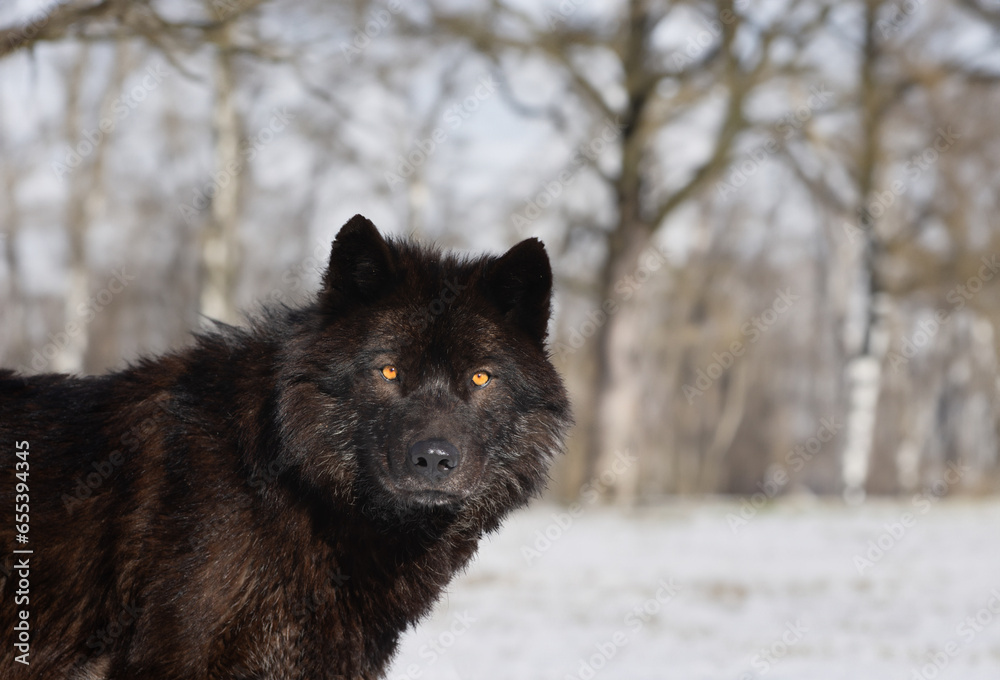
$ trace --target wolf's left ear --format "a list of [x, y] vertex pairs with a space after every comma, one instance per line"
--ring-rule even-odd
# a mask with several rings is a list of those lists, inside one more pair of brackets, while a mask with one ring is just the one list
[[510, 322], [524, 330], [540, 344], [544, 343], [551, 309], [552, 273], [548, 256], [542, 242], [535, 238], [519, 242], [498, 259], [489, 264], [484, 272], [483, 283], [486, 294]]
[[387, 290], [395, 279], [395, 272], [392, 255], [388, 245], [371, 221], [360, 215], [355, 215], [341, 229], [333, 242], [328, 267], [324, 275], [322, 298], [329, 305], [340, 308], [359, 302], [372, 302]]

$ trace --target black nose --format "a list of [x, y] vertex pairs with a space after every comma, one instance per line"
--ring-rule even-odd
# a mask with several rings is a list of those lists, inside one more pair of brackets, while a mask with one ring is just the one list
[[418, 475], [435, 482], [439, 482], [447, 477], [458, 467], [460, 460], [460, 454], [454, 445], [444, 439], [433, 439], [417, 442], [411, 446], [408, 453], [408, 463], [411, 470]]

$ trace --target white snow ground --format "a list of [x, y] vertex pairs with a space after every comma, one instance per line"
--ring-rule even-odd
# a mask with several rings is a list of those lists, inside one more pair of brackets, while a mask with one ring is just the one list
[[[857, 509], [826, 501], [790, 500], [767, 506], [734, 532], [726, 516], [741, 511], [739, 502], [681, 503], [637, 510], [589, 507], [572, 519], [556, 506], [537, 506], [512, 518], [496, 537], [484, 541], [476, 561], [454, 582], [431, 616], [406, 635], [388, 678], [443, 680], [661, 680], [738, 680], [763, 677], [778, 680], [948, 680], [999, 680], [1000, 672], [1000, 501], [939, 501], [922, 499], [870, 502]], [[529, 557], [540, 531], [556, 538]], [[889, 549], [871, 551], [870, 540]], [[856, 564], [855, 555], [872, 562]]]

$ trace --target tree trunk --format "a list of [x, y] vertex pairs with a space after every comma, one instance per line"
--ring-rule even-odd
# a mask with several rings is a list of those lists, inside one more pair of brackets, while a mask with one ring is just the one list
[[879, 4], [878, 0], [868, 0], [866, 11], [865, 39], [861, 64], [860, 82], [862, 102], [862, 136], [858, 170], [858, 196], [861, 203], [859, 211], [863, 245], [861, 260], [864, 309], [862, 316], [862, 340], [860, 350], [847, 364], [848, 402], [846, 424], [846, 436], [842, 470], [845, 500], [852, 503], [863, 502], [873, 448], [878, 403], [882, 382], [882, 361], [888, 345], [888, 295], [882, 290], [877, 271], [882, 248], [876, 230], [876, 218], [868, 208], [874, 196], [879, 158], [880, 128], [884, 112], [876, 72], [880, 52], [875, 34]]
[[[63, 330], [51, 335], [63, 341], [56, 345], [51, 365], [46, 369], [58, 372], [81, 373], [89, 341], [87, 328], [74, 323], [73, 332], [69, 332], [71, 322], [75, 321], [80, 307], [85, 306], [89, 293], [89, 281], [86, 251], [86, 232], [90, 223], [87, 206], [89, 190], [87, 164], [82, 162], [72, 170], [68, 179], [70, 186], [66, 220], [69, 256], [67, 266], [69, 282], [63, 308]], [[75, 150], [78, 146], [82, 129], [82, 104], [80, 100], [82, 81], [89, 64], [90, 46], [84, 44], [69, 77], [65, 131], [67, 145]], [[104, 140], [102, 136], [95, 146], [102, 147]], [[91, 148], [91, 153], [99, 153], [99, 148]], [[44, 356], [48, 359], [49, 353], [45, 351]]]
[[239, 270], [239, 246], [238, 241], [239, 201], [244, 168], [240, 163], [239, 145], [241, 125], [235, 104], [235, 80], [232, 59], [226, 38], [220, 39], [215, 59], [216, 93], [213, 115], [215, 139], [215, 174], [212, 179], [214, 190], [211, 205], [211, 219], [203, 234], [201, 245], [202, 277], [199, 310], [204, 317], [232, 324], [238, 322], [238, 312], [235, 300], [236, 276]]
[[25, 334], [24, 317], [24, 303], [21, 296], [20, 277], [20, 268], [16, 248], [17, 235], [21, 220], [21, 215], [16, 194], [18, 176], [11, 165], [4, 171], [4, 190], [7, 197], [6, 206], [2, 215], [5, 231], [0, 234], [0, 244], [3, 250], [4, 262], [8, 277], [8, 285], [3, 306], [3, 324], [4, 330], [0, 343], [0, 354], [10, 359], [15, 352], [19, 355], [25, 355], [21, 348], [26, 346], [23, 339]]
[[[610, 470], [617, 456], [637, 453], [642, 381], [639, 377], [640, 359], [643, 353], [639, 336], [641, 310], [634, 303], [634, 296], [627, 297], [618, 291], [618, 285], [634, 273], [640, 255], [650, 242], [652, 230], [642, 219], [641, 162], [645, 151], [642, 121], [648, 93], [638, 85], [644, 72], [649, 24], [649, 11], [644, 0], [633, 0], [630, 6], [629, 25], [624, 58], [627, 84], [631, 85], [628, 107], [623, 117], [620, 173], [614, 185], [617, 201], [617, 221], [614, 229], [608, 234], [606, 258], [601, 270], [598, 289], [601, 313], [606, 315], [605, 321], [598, 326], [594, 344], [595, 360], [594, 383], [592, 389], [594, 411], [590, 416], [590, 431], [587, 443], [587, 479], [593, 479]], [[634, 462], [622, 474], [608, 475], [601, 487], [623, 500], [634, 498], [637, 488], [639, 465]]]
[[631, 299], [627, 300], [615, 287], [634, 274], [641, 254], [649, 243], [649, 231], [634, 221], [627, 209], [610, 246], [608, 259], [602, 272], [601, 303], [607, 321], [597, 330], [595, 344], [596, 360], [593, 391], [595, 410], [591, 417], [593, 432], [589, 440], [588, 479], [599, 479], [604, 475], [600, 485], [618, 500], [628, 503], [636, 500], [641, 460], [624, 467], [614, 463], [640, 453], [642, 424], [639, 416], [642, 412], [642, 389], [645, 382], [642, 375], [644, 349], [641, 336], [643, 309]]

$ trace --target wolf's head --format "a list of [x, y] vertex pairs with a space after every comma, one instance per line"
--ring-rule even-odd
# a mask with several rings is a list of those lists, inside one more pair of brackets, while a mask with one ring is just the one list
[[571, 418], [563, 383], [549, 360], [545, 347], [553, 276], [543, 244], [535, 238], [520, 242], [503, 255], [462, 259], [407, 242], [384, 239], [370, 221], [357, 215], [344, 226], [334, 241], [322, 289], [314, 305], [304, 311], [287, 345], [279, 393], [284, 452], [300, 483], [364, 508], [369, 515], [388, 518], [426, 513], [458, 515], [479, 530], [492, 530], [508, 511], [523, 504], [543, 487], [551, 458], [560, 451]]

